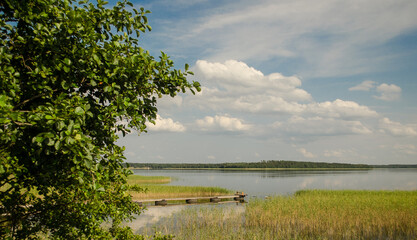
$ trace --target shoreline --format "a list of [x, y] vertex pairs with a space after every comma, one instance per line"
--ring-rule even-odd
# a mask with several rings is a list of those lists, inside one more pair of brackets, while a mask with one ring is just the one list
[[[315, 171], [313, 170], [322, 171], [331, 171], [333, 170], [338, 171], [342, 171], [363, 170], [384, 169], [397, 169], [395, 168], [128, 168], [131, 170], [221, 170], [228, 171], [226, 170], [235, 171], [240, 171], [238, 170], [245, 171]], [[411, 169], [417, 169], [417, 168], [408, 168]]]

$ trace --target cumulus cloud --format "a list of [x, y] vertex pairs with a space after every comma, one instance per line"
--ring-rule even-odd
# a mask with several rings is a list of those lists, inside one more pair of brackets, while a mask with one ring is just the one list
[[309, 152], [304, 148], [299, 148], [298, 151], [306, 158], [314, 158], [316, 157], [313, 153]]
[[377, 86], [376, 87], [376, 82], [367, 80], [369, 81], [364, 81], [358, 85], [355, 86], [348, 89], [351, 91], [371, 91], [371, 90], [375, 91], [380, 95], [374, 95], [373, 97], [380, 100], [387, 101], [391, 101], [398, 100], [401, 96], [402, 89], [398, 86], [394, 84], [389, 84], [383, 83]]
[[299, 88], [301, 85], [301, 80], [295, 76], [284, 76], [279, 73], [274, 73], [266, 76], [261, 72], [247, 65], [246, 63], [234, 60], [228, 60], [223, 63], [215, 62], [210, 62], [203, 60], [198, 60], [196, 63], [196, 74], [199, 74], [209, 81], [206, 84], [213, 87], [218, 90], [223, 90], [228, 91], [229, 94], [240, 95], [246, 93], [253, 94], [257, 94], [266, 92], [275, 94], [286, 100], [301, 101], [308, 101], [312, 99], [310, 94]]
[[243, 120], [240, 119], [227, 116], [219, 116], [217, 115], [213, 117], [209, 116], [207, 116], [202, 119], [197, 119], [196, 123], [199, 129], [203, 131], [220, 131], [237, 132], [241, 132], [250, 130], [253, 127], [249, 124], [244, 123]]
[[392, 121], [388, 118], [381, 118], [379, 122], [379, 126], [382, 132], [390, 134], [396, 136], [417, 136], [417, 127], [412, 125], [404, 125], [398, 122]]
[[374, 88], [375, 88], [375, 86], [376, 82], [368, 80], [367, 81], [363, 81], [363, 82], [353, 87], [349, 88], [350, 91], [369, 91]]
[[330, 101], [308, 104], [306, 111], [317, 115], [338, 118], [353, 118], [372, 117], [376, 117], [378, 114], [374, 111], [369, 108], [370, 107], [359, 105], [358, 103], [351, 101], [346, 101], [338, 99], [332, 102]]
[[402, 91], [400, 87], [394, 84], [389, 84], [383, 83], [376, 88], [376, 91], [381, 95], [377, 96], [373, 96], [377, 99], [387, 101], [391, 101], [398, 100], [401, 96], [401, 91]]
[[271, 126], [274, 128], [292, 135], [310, 135], [321, 136], [355, 134], [369, 134], [373, 132], [359, 121], [352, 121], [329, 118], [315, 117], [305, 118], [297, 116], [293, 116], [285, 122], [276, 122]]
[[184, 132], [186, 129], [184, 125], [179, 122], [175, 122], [173, 119], [169, 118], [162, 118], [161, 116], [157, 115], [157, 119], [155, 120], [155, 124], [149, 123], [148, 122], [147, 127], [150, 131], [165, 132]]
[[300, 78], [296, 76], [285, 76], [279, 73], [274, 73], [267, 75], [249, 66], [245, 63], [234, 60], [228, 60], [223, 63], [200, 60], [196, 62], [196, 76], [202, 80], [204, 86], [202, 92], [192, 99], [190, 103], [203, 109], [244, 112], [253, 113], [268, 113], [301, 114], [319, 115], [325, 117], [349, 118], [366, 117], [373, 117], [378, 116], [376, 112], [365, 106], [360, 105], [356, 102], [337, 99], [333, 101], [319, 102], [314, 102], [310, 94], [301, 88], [302, 82]]

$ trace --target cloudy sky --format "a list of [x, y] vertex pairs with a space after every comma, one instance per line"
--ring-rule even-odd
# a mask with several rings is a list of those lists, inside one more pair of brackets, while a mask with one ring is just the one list
[[141, 45], [157, 57], [162, 50], [174, 60], [177, 68], [183, 68], [187, 62], [196, 74], [189, 79], [199, 81], [202, 85], [202, 91], [195, 95], [183, 94], [174, 98], [164, 97], [158, 102], [159, 116], [156, 125], [148, 125], [148, 133], [129, 135], [119, 141], [120, 145], [126, 145], [127, 162], [181, 163], [200, 162], [233, 162], [271, 160], [321, 161], [375, 164], [417, 164], [417, 0], [314, 0], [262, 0], [258, 1], [236, 0], [154, 0], [150, 1], [133, 1], [136, 8], [143, 7], [153, 12], [148, 17], [153, 31], [142, 36]]

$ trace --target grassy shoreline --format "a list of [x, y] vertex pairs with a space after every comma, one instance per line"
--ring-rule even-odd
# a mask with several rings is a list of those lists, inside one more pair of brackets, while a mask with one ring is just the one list
[[162, 184], [169, 183], [172, 181], [171, 177], [161, 176], [151, 176], [133, 175], [129, 175], [128, 178], [128, 184], [132, 185], [133, 184]]
[[157, 176], [152, 176], [130, 175], [128, 178], [128, 184], [132, 185], [137, 184], [146, 189], [146, 192], [129, 192], [133, 200], [157, 199], [164, 198], [196, 197], [201, 197], [214, 196], [225, 195], [233, 193], [233, 191], [218, 187], [187, 186], [181, 186], [163, 185], [172, 181], [171, 177]]
[[152, 169], [134, 168], [130, 168], [128, 169], [135, 170], [151, 170], [149, 171], [156, 170], [208, 170], [237, 171], [342, 171], [363, 170], [371, 170], [374, 168], [172, 168]]
[[194, 197], [204, 197], [215, 196], [228, 195], [233, 193], [233, 191], [218, 187], [213, 187], [191, 186], [182, 186], [160, 185], [155, 185], [151, 184], [142, 186], [148, 190], [145, 192], [130, 192], [133, 200], [158, 199], [171, 198]]
[[236, 211], [231, 208], [211, 208], [189, 209], [174, 217], [168, 219], [156, 226], [158, 231], [174, 234], [177, 239], [417, 239], [417, 191], [371, 191], [329, 190], [308, 190], [298, 192], [291, 196], [277, 196], [267, 200], [252, 200], [246, 205], [244, 211]]

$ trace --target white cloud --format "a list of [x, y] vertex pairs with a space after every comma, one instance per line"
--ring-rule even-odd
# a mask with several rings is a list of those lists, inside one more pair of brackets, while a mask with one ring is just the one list
[[313, 153], [309, 152], [304, 148], [299, 148], [298, 151], [306, 158], [314, 158], [316, 157]]
[[274, 113], [297, 114], [305, 114], [347, 119], [352, 118], [373, 117], [378, 116], [376, 112], [355, 102], [337, 99], [333, 101], [320, 102], [314, 102], [310, 94], [301, 88], [302, 83], [299, 77], [293, 76], [285, 76], [279, 73], [273, 73], [266, 76], [261, 72], [253, 68], [242, 62], [231, 60], [222, 63], [199, 60], [196, 64], [196, 77], [201, 80], [204, 86], [202, 92], [190, 100], [190, 103], [203, 109], [211, 109], [217, 111], [232, 111], [254, 113]]
[[316, 117], [306, 118], [301, 117], [297, 116], [293, 116], [286, 122], [275, 122], [272, 126], [279, 130], [290, 134], [303, 135], [328, 136], [336, 135], [357, 134], [369, 134], [373, 132], [366, 127], [359, 121], [351, 121], [329, 118]]
[[387, 101], [392, 101], [397, 100], [399, 99], [401, 95], [401, 91], [402, 91], [400, 87], [394, 84], [387, 84], [383, 83], [376, 88], [377, 92], [381, 94], [378, 96], [373, 96], [377, 99]]
[[399, 136], [417, 136], [417, 127], [412, 125], [404, 125], [398, 122], [391, 121], [389, 118], [381, 118], [379, 122], [379, 126], [382, 132], [392, 134], [390, 135]]
[[266, 76], [261, 72], [247, 65], [246, 63], [234, 60], [228, 60], [223, 63], [215, 62], [210, 62], [203, 60], [198, 60], [196, 63], [196, 73], [208, 80], [205, 85], [221, 92], [226, 90], [229, 94], [242, 96], [244, 94], [258, 94], [266, 92], [270, 94], [279, 95], [280, 97], [289, 101], [309, 101], [312, 99], [310, 94], [299, 88], [301, 85], [301, 80], [295, 76], [284, 76], [279, 73], [273, 73]]
[[351, 91], [369, 91], [374, 88], [375, 88], [375, 86], [376, 82], [368, 80], [366, 81], [364, 81], [358, 85], [357, 85], [348, 89]]
[[324, 152], [324, 156], [329, 157], [335, 157], [339, 158], [343, 156], [344, 155], [344, 151], [342, 150], [325, 150]]
[[208, 158], [206, 159], [215, 160], [216, 158], [216, 157], [212, 155], [210, 155], [206, 157]]
[[147, 127], [150, 131], [167, 132], [184, 132], [186, 129], [184, 125], [179, 122], [175, 122], [173, 119], [169, 118], [162, 118], [161, 116], [157, 115], [157, 119], [155, 121], [155, 125], [151, 123], [149, 123], [148, 122]]
[[407, 154], [410, 155], [417, 155], [417, 149], [415, 145], [409, 144], [395, 144], [394, 147], [394, 149], [401, 153]]
[[239, 132], [247, 131], [251, 130], [252, 126], [250, 124], [246, 124], [240, 119], [227, 116], [219, 116], [217, 115], [213, 117], [209, 116], [207, 116], [202, 119], [197, 119], [196, 123], [199, 129], [203, 131], [218, 131]]
[[332, 102], [328, 101], [319, 103], [313, 103], [308, 105], [306, 111], [317, 115], [338, 118], [354, 118], [373, 117], [377, 117], [378, 113], [370, 109], [366, 106], [359, 105], [358, 103], [351, 101], [346, 101], [338, 99]]
[[350, 156], [355, 155], [355, 151], [354, 151], [350, 149], [335, 149], [331, 150], [324, 150], [323, 156], [324, 155], [326, 157], [339, 158], [337, 159], [346, 158], [348, 156]]
[[164, 96], [162, 98], [158, 99], [157, 106], [159, 108], [163, 108], [168, 109], [174, 107], [181, 107], [183, 100], [182, 96], [178, 95], [174, 96], [176, 97]]

